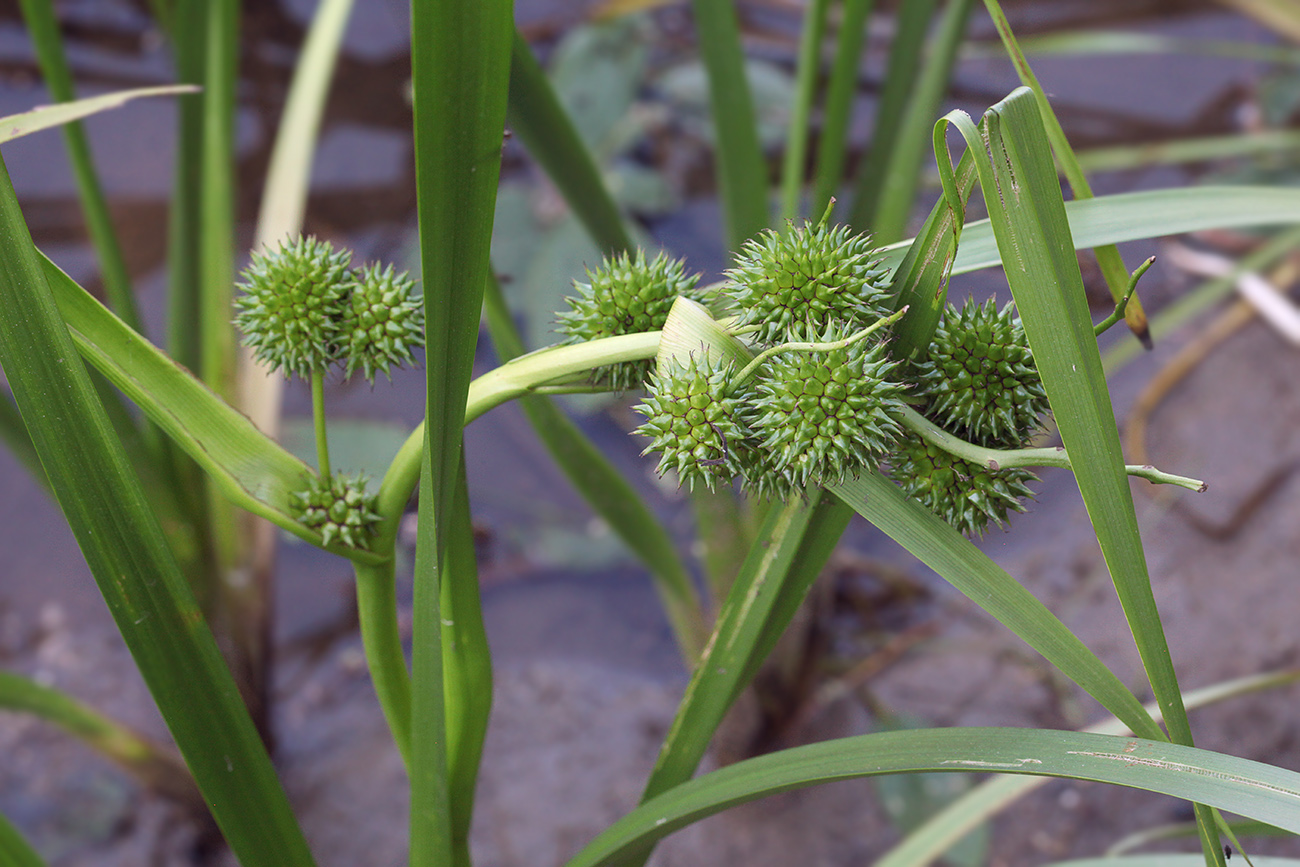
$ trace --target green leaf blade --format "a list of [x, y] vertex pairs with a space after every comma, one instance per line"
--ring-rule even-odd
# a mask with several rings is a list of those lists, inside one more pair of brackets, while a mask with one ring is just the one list
[[1033, 648], [1134, 731], [1155, 739], [1164, 735], [1128, 688], [1043, 604], [967, 539], [916, 501], [907, 498], [899, 488], [876, 471], [831, 489], [834, 494], [914, 555]]
[[756, 236], [768, 223], [768, 181], [766, 164], [757, 132], [758, 128], [751, 90], [745, 72], [745, 64], [736, 9], [731, 0], [692, 0], [701, 51], [709, 80], [709, 103], [717, 140], [718, 177], [725, 220], [728, 249], [738, 250], [746, 239]]
[[[452, 802], [473, 803], [472, 780], [456, 770], [464, 755], [448, 756], [449, 733], [473, 730], [472, 707], [444, 698], [449, 666], [458, 667], [462, 661], [443, 662], [442, 582], [474, 580], [470, 575], [448, 573], [456, 564], [448, 549], [457, 525], [457, 482], [462, 460], [463, 421], [489, 264], [490, 241], [501, 158], [514, 30], [511, 0], [458, 3], [417, 0], [411, 5], [412, 69], [417, 196], [425, 311], [426, 401], [415, 570], [412, 678], [410, 866], [468, 864], [468, 848], [459, 838], [451, 816]], [[472, 748], [473, 736], [458, 741]]]
[[1074, 474], [1170, 734], [1181, 743], [1191, 744], [1191, 735], [1171, 659], [1152, 592], [1113, 411], [1054, 167], [1036, 104], [1027, 90], [1021, 88], [986, 114], [987, 138], [998, 187], [1007, 207], [990, 210], [1009, 282], [1065, 447], [1071, 456]]
[[736, 804], [810, 785], [879, 774], [937, 771], [1020, 774], [1095, 781], [1136, 788], [1208, 804], [1296, 832], [1300, 830], [1300, 774], [1271, 765], [1166, 742], [1097, 734], [1020, 728], [949, 728], [886, 732], [823, 742], [747, 760], [692, 780], [644, 804], [613, 825], [567, 863], [566, 867], [601, 867], [625, 864], [631, 854], [683, 827]]
[[507, 117], [511, 129], [524, 144], [562, 194], [593, 240], [606, 255], [631, 249], [633, 245], [622, 215], [602, 179], [594, 157], [563, 108], [551, 84], [523, 36], [516, 31], [513, 38], [508, 111]]

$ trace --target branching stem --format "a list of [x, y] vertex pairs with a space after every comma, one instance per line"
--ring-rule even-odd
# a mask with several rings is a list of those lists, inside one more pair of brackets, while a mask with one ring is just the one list
[[[902, 421], [905, 426], [926, 440], [961, 459], [984, 466], [991, 470], [1027, 467], [1056, 467], [1071, 469], [1070, 459], [1065, 449], [1058, 447], [1030, 449], [1000, 450], [981, 447], [960, 439], [943, 430], [910, 408], [904, 407], [902, 411]], [[1148, 465], [1126, 465], [1125, 469], [1128, 475], [1144, 478], [1155, 484], [1171, 484], [1199, 492], [1206, 490], [1207, 486], [1203, 481], [1164, 472]]]

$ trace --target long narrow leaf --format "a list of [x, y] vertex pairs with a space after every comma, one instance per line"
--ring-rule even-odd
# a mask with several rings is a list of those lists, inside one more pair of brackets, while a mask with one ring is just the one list
[[[962, 794], [932, 816], [874, 863], [874, 867], [925, 867], [940, 857], [974, 828], [998, 813], [1019, 798], [1048, 782], [1048, 778], [1025, 776], [994, 776]], [[1300, 680], [1300, 670], [1291, 670], [1237, 679], [1190, 692], [1183, 698], [1188, 709], [1194, 709], [1248, 693], [1278, 688]], [[1114, 717], [1083, 730], [1089, 732], [1117, 735], [1129, 734], [1129, 729]], [[1158, 707], [1147, 704], [1147, 711], [1158, 717]], [[1197, 867], [1205, 862], [1199, 855], [1194, 857]]]
[[[1062, 169], [1068, 180], [1075, 200], [1086, 200], [1093, 197], [1091, 187], [1077, 160], [1046, 94], [1023, 53], [997, 0], [985, 0], [985, 5], [992, 17], [999, 34], [1023, 84], [1032, 90], [1043, 123], [1044, 129]], [[1112, 245], [1102, 245], [1094, 249], [1099, 267], [1115, 301], [1119, 301], [1127, 290], [1128, 275], [1118, 250]], [[1145, 342], [1149, 342], [1148, 326], [1140, 301], [1136, 296], [1131, 298], [1125, 309], [1125, 319], [1133, 333]]]
[[0, 813], [0, 862], [9, 867], [46, 867], [46, 863], [22, 835], [4, 815]]
[[[71, 121], [61, 128], [85, 216], [88, 233], [99, 260], [106, 295], [119, 316], [135, 330], [142, 329], [124, 257], [110, 216], [106, 199], [96, 173], [85, 131], [78, 121]], [[45, 83], [54, 99], [62, 104], [76, 100], [72, 75], [65, 55], [57, 21], [51, 0], [21, 0], [23, 16], [31, 35]]]
[[799, 215], [809, 137], [809, 125], [816, 88], [821, 69], [821, 52], [830, 0], [812, 0], [807, 5], [800, 33], [800, 43], [793, 103], [788, 126], [781, 178], [780, 209], [782, 219], [792, 220]]
[[514, 37], [512, 2], [505, 0], [459, 3], [418, 0], [412, 3], [412, 62], [417, 198], [426, 323], [426, 407], [415, 578], [412, 652], [411, 867], [457, 864], [467, 859], [467, 851], [456, 846], [450, 813], [450, 787], [447, 733], [462, 724], [447, 721], [444, 700], [444, 667], [442, 649], [441, 581], [448, 580], [448, 542], [454, 529], [457, 479], [461, 462], [463, 418], [489, 264], [490, 240], [506, 110], [511, 53]]
[[69, 695], [11, 672], [0, 671], [0, 709], [29, 713], [73, 735], [133, 775], [143, 785], [165, 794], [182, 804], [195, 816], [206, 814], [206, 805], [188, 770], [173, 750], [154, 743], [122, 724], [103, 715]]
[[27, 112], [0, 118], [0, 142], [4, 142], [36, 132], [60, 126], [79, 119], [120, 107], [132, 100], [145, 97], [193, 93], [198, 89], [190, 85], [165, 85], [126, 90], [59, 104], [39, 107]]
[[50, 291], [6, 173], [0, 170], [0, 324], [0, 358], [51, 485], [121, 633], [230, 845], [245, 865], [312, 864], [312, 860], [263, 747], [221, 657], [120, 446], [112, 434]]
[[593, 156], [559, 101], [547, 77], [524, 38], [516, 30], [513, 42], [507, 119], [512, 132], [518, 136], [558, 189], [602, 252], [608, 254], [631, 249], [632, 244], [620, 211], [605, 185]]
[[[976, 158], [978, 167], [987, 159], [991, 180], [981, 171], [981, 182], [1006, 274], [1065, 448], [1070, 452], [1076, 480], [1170, 737], [1176, 742], [1190, 746], [1194, 741], [1151, 585], [1113, 411], [1057, 177], [1038, 107], [1028, 89], [1020, 88], [985, 114], [983, 141], [968, 141], [968, 147], [985, 149]], [[1222, 859], [1210, 812], [1198, 803], [1195, 807], [1207, 859]]]
[[643, 848], [681, 828], [724, 809], [765, 796], [825, 782], [892, 773], [955, 771], [1024, 774], [1106, 782], [1205, 803], [1300, 833], [1300, 774], [1275, 766], [1165, 742], [1096, 734], [1020, 728], [948, 728], [887, 732], [812, 744], [741, 762], [690, 781], [642, 805], [609, 828], [568, 862], [566, 867], [603, 867], [624, 864]]
[[[206, 0], [203, 15], [204, 60], [200, 176], [197, 327], [200, 333], [197, 374], [215, 393], [238, 407], [237, 346], [233, 327], [235, 196], [235, 111], [238, 80], [240, 3], [236, 0]], [[204, 479], [205, 511], [211, 558], [196, 584], [205, 609], [223, 632], [225, 657], [260, 728], [268, 726], [268, 691], [264, 588], [268, 573], [252, 574], [252, 536], [245, 531], [246, 519]]]
[[235, 344], [230, 322], [233, 317], [234, 251], [234, 114], [237, 79], [239, 3], [234, 0], [210, 0], [206, 5], [203, 134], [201, 168], [201, 224], [198, 253], [200, 264], [200, 327], [202, 331], [199, 376], [219, 395], [233, 402], [235, 385]]
[[[177, 137], [174, 176], [168, 218], [167, 258], [168, 272], [168, 315], [166, 348], [176, 361], [192, 370], [199, 371], [201, 334], [198, 327], [201, 265], [199, 251], [201, 225], [203, 126], [204, 96], [192, 95], [178, 98]], [[175, 0], [171, 32], [177, 79], [198, 86], [203, 80], [207, 48], [204, 23], [205, 0]]]
[[[965, 154], [955, 173], [953, 197], [943, 196], [935, 205], [894, 274], [892, 289], [895, 309], [908, 308], [907, 312], [894, 328], [894, 342], [891, 350], [895, 358], [923, 361], [946, 304], [948, 283], [958, 248], [957, 240], [965, 221], [964, 205], [973, 190], [976, 177], [973, 159]], [[958, 202], [964, 207], [955, 209]]]
[[[1064, 203], [1075, 250], [1120, 242], [1200, 231], [1212, 228], [1238, 228], [1295, 224], [1300, 223], [1300, 197], [1294, 189], [1262, 186], [1204, 186], [1120, 194]], [[968, 223], [961, 236], [961, 244], [952, 268], [953, 275], [1000, 265], [996, 241], [989, 220]], [[883, 252], [884, 261], [891, 266], [902, 260], [911, 242], [907, 241], [891, 245]]]
[[848, 131], [858, 83], [862, 49], [874, 0], [846, 0], [841, 13], [832, 68], [823, 110], [823, 122], [818, 139], [813, 190], [808, 213], [816, 215], [823, 213], [842, 181], [848, 141]]
[[818, 493], [813, 493], [808, 504], [799, 499], [771, 509], [758, 537], [764, 541], [754, 546], [719, 613], [714, 632], [694, 672], [642, 796], [644, 802], [689, 779], [698, 766], [719, 723], [738, 694], [758, 640], [777, 600], [802, 536], [817, 507]]
[[939, 0], [912, 0], [898, 6], [896, 30], [891, 44], [883, 91], [879, 97], [870, 149], [859, 168], [855, 184], [854, 196], [847, 221], [860, 231], [870, 230], [875, 225], [881, 195], [908, 103], [921, 67], [925, 37]]
[[[1110, 856], [1053, 862], [1045, 867], [1200, 867], [1205, 863], [1202, 855], [1170, 854], [1166, 853], [1118, 857]], [[1300, 860], [1289, 858], [1252, 855], [1250, 864], [1254, 867], [1300, 867]]]
[[990, 153], [995, 189], [984, 187], [1009, 282], [1065, 446], [1071, 455], [1074, 473], [1171, 736], [1182, 743], [1190, 743], [1190, 733], [1150, 585], [1112, 407], [1060, 192], [1037, 110], [1028, 91], [1021, 88], [985, 115], [987, 146]]
[[[179, 457], [154, 427], [137, 425], [119, 406], [120, 397], [107, 388], [100, 388], [100, 396], [137, 469], [148, 474], [146, 489], [160, 515], [166, 511], [170, 540], [188, 573], [201, 574], [202, 566], [197, 560], [196, 535], [202, 532], [195, 500], [189, 493], [194, 483], [187, 484], [179, 472], [173, 472]], [[84, 213], [88, 234], [99, 261], [102, 282], [109, 304], [131, 329], [143, 333], [131, 280], [84, 129], [79, 121], [73, 119], [62, 126], [62, 133]], [[86, 105], [75, 101], [74, 84], [51, 0], [22, 0], [21, 4], [47, 87], [59, 103], [70, 108]], [[103, 103], [104, 108], [115, 107], [136, 96], [194, 91], [193, 87], [185, 86], [108, 95], [111, 101]]]
[[[793, 569], [804, 535], [820, 509], [821, 491], [811, 492], [807, 503], [799, 499], [770, 508], [757, 537], [761, 541], [752, 547], [718, 615], [714, 630], [700, 657], [642, 795], [643, 803], [689, 779], [695, 772], [719, 724], [755, 671], [758, 660], [754, 651], [764, 639], [778, 604], [783, 601], [790, 617], [817, 573]], [[628, 865], [642, 865], [651, 853], [652, 843], [625, 859]], [[802, 590], [787, 589], [786, 583], [803, 578]]]
[[447, 552], [447, 565], [441, 585], [440, 611], [443, 618], [442, 649], [447, 725], [448, 772], [453, 844], [459, 863], [469, 864], [469, 838], [475, 800], [476, 784], [492, 702], [493, 669], [483, 619], [479, 588], [474, 537], [465, 467], [463, 459], [458, 478]]
[[779, 580], [779, 590], [758, 636], [754, 640], [744, 672], [734, 686], [733, 701], [739, 698], [741, 691], [752, 682], [795, 617], [847, 528], [854, 512], [836, 498], [822, 493], [816, 496], [816, 508], [797, 539], [783, 540], [781, 544], [793, 544], [795, 548], [784, 577]]
[[922, 167], [928, 154], [926, 143], [945, 93], [957, 53], [975, 0], [950, 0], [941, 18], [939, 28], [930, 44], [926, 61], [915, 84], [896, 134], [896, 141], [881, 183], [879, 199], [871, 229], [880, 241], [892, 241], [904, 236], [920, 184]]
[[1163, 734], [1129, 689], [1045, 606], [970, 541], [878, 473], [873, 472], [831, 489], [837, 496], [923, 562], [1043, 656], [1133, 730], [1148, 738], [1163, 738]]

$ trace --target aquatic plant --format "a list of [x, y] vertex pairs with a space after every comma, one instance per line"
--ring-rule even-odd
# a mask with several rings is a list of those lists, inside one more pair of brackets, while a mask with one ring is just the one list
[[[186, 578], [205, 551], [219, 552], [219, 566], [197, 570], [220, 586], [245, 563], [232, 513], [236, 506], [353, 563], [364, 651], [379, 701], [410, 777], [410, 865], [467, 865], [475, 785], [491, 701], [491, 662], [483, 630], [461, 444], [465, 425], [508, 400], [522, 399], [574, 483], [652, 570], [694, 673], [637, 807], [571, 858], [569, 867], [643, 863], [662, 836], [727, 806], [792, 788], [856, 776], [936, 770], [1092, 779], [1192, 800], [1206, 863], [1223, 864], [1220, 831], [1241, 847], [1217, 808], [1299, 832], [1300, 774], [1196, 747], [1147, 575], [1127, 476], [1199, 490], [1202, 482], [1123, 460], [1074, 248], [1099, 241], [1071, 224], [1052, 157], [1063, 163], [1077, 199], [1091, 193], [994, 0], [985, 2], [1027, 82], [975, 120], [958, 111], [932, 121], [972, 3], [951, 2], [938, 18], [932, 67], [911, 92], [905, 63], [887, 84], [917, 106], [871, 149], [848, 224], [835, 220], [831, 195], [842, 179], [848, 114], [868, 3], [846, 3], [810, 208], [820, 222], [796, 224], [826, 2], [810, 2], [782, 183], [783, 222], [768, 219], [766, 172], [731, 3], [694, 4], [713, 97], [720, 194], [735, 265], [720, 286], [699, 289], [680, 262], [637, 252], [582, 140], [514, 26], [509, 1], [412, 3], [412, 61], [422, 297], [388, 266], [350, 270], [350, 255], [300, 233], [313, 119], [286, 125], [287, 155], [275, 163], [298, 216], [264, 217], [240, 301], [231, 264], [235, 4], [214, 3], [202, 23], [182, 3], [167, 22], [183, 77], [205, 76], [203, 138], [183, 145], [184, 177], [202, 175], [201, 206], [176, 218], [202, 226], [171, 264], [183, 310], [203, 309], [201, 338], [163, 352], [132, 327], [129, 290], [114, 314], [36, 251], [6, 173], [0, 177], [0, 355], [21, 421], [4, 429], [55, 494], [212, 815], [243, 865], [310, 865], [313, 858]], [[793, 748], [694, 777], [712, 735], [786, 629], [852, 513], [880, 528], [1020, 637], [1116, 717], [1108, 733], [1014, 729], [925, 729], [874, 734]], [[1150, 709], [1051, 612], [964, 536], [1019, 509], [1031, 466], [1073, 470], [1158, 704]], [[567, 342], [522, 355], [489, 268], [489, 242], [506, 116], [608, 255], [561, 316]], [[634, 389], [649, 375], [641, 432], [701, 504], [755, 528], [738, 556], [705, 564], [710, 600], [701, 600], [671, 536], [604, 459], [544, 399], [552, 393]], [[362, 479], [331, 471], [322, 382], [331, 366], [369, 378], [413, 360], [424, 343], [427, 417], [399, 451], [372, 495]], [[1107, 214], [1107, 241], [1227, 222], [1300, 222], [1297, 202], [1247, 187], [1201, 195], [1156, 193], [1092, 203]], [[318, 465], [314, 470], [260, 430], [238, 405], [232, 317], [258, 358], [312, 382]], [[0, 679], [0, 693], [106, 747], [122, 730], [21, 680]], [[349, 3], [326, 0], [294, 103], [319, 106]], [[395, 585], [397, 524], [419, 490], [410, 669], [399, 629]], [[993, 306], [946, 307], [949, 279], [970, 269], [1002, 263], [1020, 320]], [[930, 132], [944, 193], [915, 239], [896, 246], [915, 193], [925, 134]], [[1103, 268], [1121, 319], [1145, 336], [1135, 285], [1113, 248], [1102, 247]], [[122, 412], [114, 429], [80, 356], [138, 407], [149, 427]], [[920, 56], [930, 4], [901, 4], [898, 51]], [[474, 378], [473, 361], [484, 302], [505, 362]], [[49, 64], [61, 57], [50, 4], [24, 3]], [[43, 863], [6, 819], [0, 819], [0, 855], [20, 865]], [[1050, 411], [1064, 447], [1029, 448], [1026, 439]], [[986, 224], [965, 225], [966, 204], [977, 182], [990, 216]], [[164, 491], [146, 493], [131, 460], [147, 461]], [[967, 145], [956, 167], [947, 152], [950, 127]], [[1006, 802], [988, 794], [973, 813], [988, 816]]]

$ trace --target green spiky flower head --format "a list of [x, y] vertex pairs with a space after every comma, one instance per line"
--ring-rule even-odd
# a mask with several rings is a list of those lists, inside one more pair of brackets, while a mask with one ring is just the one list
[[657, 471], [661, 475], [672, 469], [677, 472], [680, 482], [692, 490], [698, 482], [711, 491], [719, 484], [727, 485], [743, 471], [750, 454], [750, 434], [743, 422], [739, 399], [727, 395], [734, 368], [731, 364], [719, 365], [691, 358], [684, 364], [675, 360], [660, 365], [649, 377], [646, 400], [635, 409], [648, 419], [636, 432], [653, 440], [643, 454], [653, 452], [661, 454]]
[[[882, 345], [860, 341], [840, 349], [808, 352], [785, 351], [777, 354], [761, 366], [750, 421], [769, 472], [766, 482], [755, 487], [779, 496], [801, 491], [809, 484], [834, 485], [857, 475], [864, 469], [874, 467], [901, 434], [900, 422], [903, 386], [893, 380], [895, 363], [886, 358]], [[823, 342], [836, 342], [846, 337], [842, 330], [832, 326], [822, 334]]]
[[345, 250], [337, 251], [327, 242], [308, 236], [283, 241], [275, 251], [253, 253], [250, 265], [241, 273], [243, 294], [237, 298], [235, 323], [245, 336], [245, 341], [259, 360], [282, 371], [286, 376], [296, 374], [305, 378], [313, 371], [323, 370], [338, 358], [339, 319], [353, 280], [349, 267], [350, 253]]
[[980, 464], [963, 460], [919, 437], [909, 436], [900, 442], [891, 462], [890, 474], [902, 487], [908, 496], [916, 499], [960, 532], [969, 535], [983, 534], [990, 520], [1004, 526], [1011, 511], [1025, 512], [1022, 500], [1034, 496], [1026, 484], [1038, 478], [1023, 468], [992, 470]]
[[735, 267], [727, 272], [728, 284], [723, 290], [738, 305], [738, 326], [757, 326], [755, 341], [767, 344], [803, 339], [803, 335], [823, 332], [829, 324], [838, 322], [853, 331], [866, 326], [890, 312], [885, 309], [884, 295], [890, 271], [882, 266], [868, 234], [855, 234], [846, 226], [827, 227], [825, 218], [816, 226], [806, 223], [783, 234], [768, 230], [746, 243], [736, 258]]
[[[662, 329], [675, 298], [681, 296], [703, 300], [696, 288], [699, 274], [686, 275], [683, 260], [672, 260], [662, 251], [648, 262], [644, 250], [638, 249], [634, 257], [626, 253], [604, 259], [598, 268], [587, 272], [588, 283], [574, 282], [578, 296], [567, 298], [571, 310], [559, 314], [559, 329], [571, 343]], [[620, 390], [640, 387], [650, 372], [651, 361], [613, 364], [598, 371], [595, 378]]]
[[340, 473], [330, 477], [311, 476], [307, 490], [290, 494], [290, 505], [295, 517], [303, 524], [321, 534], [324, 546], [336, 541], [353, 549], [368, 550], [377, 524], [382, 519], [376, 511], [377, 496], [367, 493], [368, 479], [363, 475], [350, 476]]
[[350, 377], [358, 367], [372, 384], [378, 371], [391, 378], [390, 367], [414, 363], [411, 349], [424, 345], [424, 310], [422, 297], [414, 291], [414, 282], [405, 272], [396, 276], [391, 265], [382, 268], [377, 264], [370, 264], [356, 273], [353, 285], [344, 305], [338, 340], [339, 354], [346, 366], [345, 375]]
[[950, 306], [935, 332], [928, 359], [917, 367], [917, 394], [927, 400], [926, 414], [943, 428], [974, 443], [988, 447], [1017, 448], [1022, 446], [1039, 426], [1039, 418], [1049, 411], [1049, 404], [1019, 319], [1013, 315], [1011, 303], [999, 309], [993, 299], [980, 306], [969, 298], [960, 310]]

